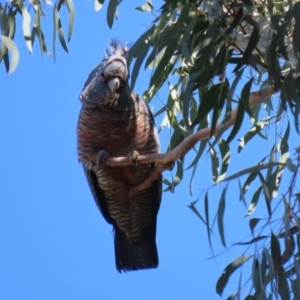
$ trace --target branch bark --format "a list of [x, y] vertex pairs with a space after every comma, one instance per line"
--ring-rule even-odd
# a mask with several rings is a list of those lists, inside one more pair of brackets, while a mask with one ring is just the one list
[[[196, 132], [188, 137], [176, 147], [168, 152], [161, 154], [138, 155], [136, 162], [138, 164], [144, 164], [155, 163], [157, 164], [146, 180], [137, 186], [131, 188], [129, 193], [133, 195], [151, 186], [152, 183], [163, 171], [171, 168], [176, 160], [181, 158], [190, 150], [191, 150], [196, 143], [202, 140], [210, 138], [211, 128], [209, 127]], [[261, 103], [266, 99], [274, 94], [279, 91], [270, 86], [269, 87], [251, 93], [249, 99], [249, 104], [251, 107]], [[231, 127], [234, 123], [236, 118], [238, 107], [238, 105], [232, 112], [229, 120], [225, 124], [219, 123], [215, 129], [214, 136], [218, 136], [221, 131], [224, 131]], [[106, 165], [112, 166], [131, 165], [133, 162], [126, 157], [113, 157], [115, 158], [110, 158], [106, 161]]]

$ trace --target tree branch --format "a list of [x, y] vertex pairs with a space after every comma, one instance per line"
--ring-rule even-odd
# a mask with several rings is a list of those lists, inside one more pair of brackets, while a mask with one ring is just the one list
[[[151, 186], [152, 183], [163, 171], [171, 168], [176, 160], [182, 158], [188, 151], [192, 149], [195, 144], [200, 141], [210, 138], [211, 134], [211, 129], [212, 128], [208, 127], [197, 132], [189, 136], [176, 147], [168, 152], [163, 154], [159, 154], [139, 155], [136, 161], [137, 164], [142, 164], [157, 163], [156, 167], [155, 167], [146, 180], [137, 186], [131, 188], [129, 193], [133, 195]], [[269, 97], [279, 91], [270, 86], [264, 89], [256, 91], [251, 93], [249, 99], [249, 105], [252, 107], [262, 102]], [[229, 120], [225, 124], [221, 123], [217, 124], [213, 135], [218, 136], [220, 132], [224, 131], [231, 127], [234, 123], [236, 118], [238, 107], [238, 105], [232, 112]], [[114, 166], [131, 165], [132, 161], [126, 157], [117, 157], [113, 158], [108, 158], [105, 164], [110, 166]]]

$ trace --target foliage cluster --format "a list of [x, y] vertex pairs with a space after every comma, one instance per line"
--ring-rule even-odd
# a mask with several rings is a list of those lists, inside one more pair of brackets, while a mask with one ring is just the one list
[[[194, 159], [189, 166], [184, 166], [184, 160], [177, 162], [174, 181], [165, 180], [166, 190], [172, 191], [182, 178], [185, 168], [192, 170], [192, 182], [199, 160], [206, 149], [210, 153], [214, 184], [223, 184], [218, 208], [215, 214], [221, 242], [226, 247], [223, 221], [228, 183], [235, 180], [240, 201], [246, 205], [252, 239], [239, 245], [255, 245], [253, 253], [249, 255], [245, 252], [227, 266], [216, 284], [216, 292], [221, 295], [231, 275], [247, 261], [252, 260], [252, 286], [246, 299], [296, 299], [300, 299], [300, 220], [299, 216], [300, 198], [297, 182], [300, 166], [300, 146], [294, 155], [290, 156], [291, 131], [299, 135], [300, 88], [300, 2], [265, 0], [220, 1], [210, 0], [166, 0], [160, 9], [155, 9], [152, 1], [148, 0], [137, 9], [144, 13], [153, 13], [155, 20], [130, 49], [127, 59], [132, 68], [131, 77], [132, 89], [142, 66], [153, 69], [148, 89], [144, 94], [145, 100], [150, 101], [164, 85], [169, 86], [169, 95], [165, 106], [155, 115], [164, 114], [163, 126], [169, 125], [173, 128], [168, 149], [173, 149], [187, 137], [204, 128], [211, 127], [211, 138], [200, 142]], [[22, 31], [28, 50], [32, 52], [32, 45], [37, 37], [42, 53], [48, 53], [42, 23], [43, 5], [51, 5], [53, 10], [53, 29], [52, 52], [55, 59], [56, 36], [64, 50], [68, 52], [67, 42], [71, 39], [74, 21], [74, 5], [72, 0], [59, 0], [54, 4], [49, 0], [42, 3], [38, 0], [0, 2], [0, 20], [1, 36], [0, 60], [10, 74], [16, 67], [19, 56], [14, 40], [17, 16], [22, 18]], [[264, 129], [272, 127], [275, 133], [275, 138], [266, 157], [257, 157], [257, 164], [230, 176], [226, 176], [230, 160], [230, 147], [248, 115], [253, 125], [240, 141], [237, 152], [242, 151], [253, 138], [268, 139]], [[279, 93], [280, 101], [276, 108], [271, 98], [251, 108], [248, 101], [254, 85], [262, 87], [270, 86]], [[198, 210], [199, 201], [191, 204], [190, 209], [205, 223], [210, 246], [213, 226], [209, 217], [209, 190], [204, 197], [204, 217]], [[238, 107], [236, 121], [228, 135], [223, 131], [214, 136], [216, 124], [225, 124], [235, 107]], [[107, 24], [112, 28], [120, 0], [109, 0], [107, 8]], [[250, 218], [256, 207], [264, 198], [267, 214], [264, 219]], [[61, 9], [66, 9], [68, 17], [68, 38], [64, 36], [60, 15]], [[279, 195], [283, 175], [290, 177], [290, 185]], [[258, 184], [249, 204], [245, 199], [249, 186]], [[236, 294], [229, 297], [239, 299], [244, 286], [240, 280]], [[105, 0], [95, 0], [95, 10], [101, 9]], [[234, 74], [234, 78], [230, 79], [230, 73]], [[275, 205], [274, 198], [279, 199]]]

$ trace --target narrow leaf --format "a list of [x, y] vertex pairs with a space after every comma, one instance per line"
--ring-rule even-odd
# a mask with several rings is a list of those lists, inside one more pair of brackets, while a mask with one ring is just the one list
[[250, 108], [249, 102], [249, 98], [252, 85], [254, 78], [251, 78], [244, 86], [241, 93], [241, 102], [245, 110], [249, 115], [250, 117], [254, 118], [254, 117]]
[[139, 73], [140, 67], [143, 61], [149, 50], [150, 45], [149, 43], [145, 43], [143, 47], [139, 50], [137, 59], [136, 60], [133, 68], [132, 70], [130, 87], [132, 91], [133, 90], [135, 83]]
[[249, 220], [249, 224], [251, 231], [252, 235], [254, 235], [254, 230], [256, 226], [259, 222], [261, 219], [257, 218], [253, 218]]
[[235, 245], [248, 245], [258, 242], [256, 241], [260, 241], [260, 240], [268, 238], [270, 236], [266, 236], [267, 235], [263, 236], [258, 236], [254, 238], [249, 241], [245, 242], [239, 242], [232, 244]]
[[253, 26], [253, 30], [250, 37], [249, 41], [242, 58], [235, 68], [234, 71], [235, 72], [240, 69], [243, 65], [248, 63], [248, 61], [256, 46], [260, 38], [259, 34], [260, 32], [259, 26], [258, 25], [254, 19], [249, 15], [248, 15], [243, 19], [246, 21], [251, 25]]
[[219, 279], [218, 279], [216, 287], [216, 292], [221, 296], [228, 281], [231, 275], [240, 267], [252, 257], [252, 255], [248, 255], [246, 256], [242, 256], [227, 265], [223, 272], [223, 273]]
[[239, 103], [236, 116], [236, 119], [234, 123], [233, 128], [226, 142], [229, 143], [232, 141], [238, 132], [242, 124], [244, 116], [244, 112], [245, 112], [243, 105], [240, 105]]
[[227, 95], [228, 90], [228, 86], [224, 83], [220, 83], [212, 86], [209, 90], [204, 92], [201, 98], [201, 102], [198, 109], [198, 113], [196, 119], [192, 122], [192, 126], [193, 126], [199, 123], [214, 107], [218, 105], [218, 101], [220, 97], [223, 98], [225, 94]]
[[206, 226], [206, 223], [204, 219], [200, 214], [196, 207], [195, 208], [195, 203], [192, 203], [189, 205], [188, 206], [199, 218]]
[[228, 185], [225, 185], [227, 186], [223, 189], [221, 197], [219, 202], [218, 211], [218, 227], [221, 240], [224, 247], [226, 248], [226, 244], [225, 240], [224, 229], [223, 221], [225, 209], [225, 202], [226, 204], [225, 197]]
[[69, 14], [68, 32], [68, 42], [70, 41], [73, 33], [74, 22], [75, 16], [75, 8], [72, 0], [66, 0], [66, 2]]
[[[54, 63], [56, 60], [56, 37], [57, 29], [57, 25], [56, 25], [58, 21], [57, 18], [56, 8], [54, 6], [53, 9], [53, 33], [52, 48]], [[34, 41], [34, 40], [33, 36], [32, 39], [32, 45]], [[34, 34], [35, 32], [36, 31], [31, 32]]]
[[217, 153], [213, 147], [212, 148], [211, 143], [209, 143], [210, 149], [209, 149], [211, 160], [212, 172], [213, 176], [213, 180], [216, 184], [216, 182], [219, 176], [219, 161]]
[[135, 8], [137, 10], [144, 12], [151, 12], [153, 9], [153, 7], [147, 3], [143, 5]]
[[240, 143], [238, 149], [238, 153], [240, 153], [248, 142], [255, 136], [261, 132], [261, 131], [265, 126], [265, 125], [269, 124], [269, 121], [274, 117], [267, 117], [254, 125], [246, 134], [245, 136], [240, 139]]
[[[248, 168], [245, 169], [225, 178], [222, 182], [227, 181], [238, 178], [239, 177], [246, 174], [250, 173], [254, 173], [264, 169], [267, 169], [270, 165], [270, 163], [266, 163], [268, 164], [260, 164], [256, 166]], [[284, 164], [280, 163], [273, 162], [272, 165], [277, 166], [284, 166]]]
[[271, 198], [271, 192], [273, 191], [270, 191], [269, 187], [266, 182], [264, 178], [261, 173], [262, 172], [258, 172], [258, 176], [259, 176], [264, 193], [266, 202], [267, 209], [270, 217], [272, 213], [271, 210], [271, 206], [270, 204], [271, 200], [272, 196]]
[[[252, 268], [252, 278], [253, 286], [256, 292], [256, 294], [262, 296], [261, 293], [264, 290], [260, 271], [260, 267], [259, 260], [256, 258], [254, 258]], [[262, 299], [264, 298], [259, 297]]]
[[208, 235], [209, 244], [212, 251], [211, 236], [211, 232], [209, 218], [209, 205], [208, 192], [206, 192], [204, 201], [205, 207], [205, 220], [207, 232], [207, 237]]
[[10, 61], [8, 71], [7, 69], [8, 74], [11, 74], [16, 68], [18, 64], [19, 60], [19, 52], [14, 42], [9, 38], [5, 36], [1, 35], [0, 36], [1, 38], [3, 43], [7, 49], [11, 52], [11, 59]]
[[23, 20], [22, 24], [23, 34], [25, 41], [27, 47], [30, 53], [32, 53], [32, 47], [31, 34], [30, 23], [31, 19], [30, 15], [27, 10], [26, 6], [22, 6], [22, 12]]
[[66, 52], [69, 53], [68, 50], [67, 45], [65, 40], [61, 23], [58, 10], [56, 6], [55, 5], [54, 10], [56, 25], [56, 29], [58, 33], [60, 44], [61, 42], [61, 45]]
[[95, 11], [99, 11], [102, 7], [104, 2], [104, 0], [94, 0], [94, 5]]
[[109, 2], [107, 10], [107, 23], [110, 29], [111, 28], [112, 28], [116, 11], [119, 1], [120, 0], [109, 0]]
[[226, 174], [230, 161], [230, 150], [229, 146], [224, 140], [220, 139], [219, 142], [219, 147], [222, 159], [222, 164], [221, 171], [216, 181], [216, 182], [220, 182], [221, 181], [225, 178]]
[[257, 205], [262, 189], [261, 185], [256, 191], [253, 196], [252, 199], [252, 200], [248, 209], [248, 211], [246, 215], [247, 216], [251, 215], [254, 211]]

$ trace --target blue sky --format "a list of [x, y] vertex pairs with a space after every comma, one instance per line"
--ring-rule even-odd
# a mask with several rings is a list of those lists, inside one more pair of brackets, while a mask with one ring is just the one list
[[[243, 248], [231, 248], [231, 244], [245, 237], [249, 240], [248, 219], [243, 218], [247, 210], [238, 199], [238, 187], [237, 182], [231, 184], [232, 188], [228, 191], [225, 218], [225, 235], [229, 249], [215, 259], [208, 260], [212, 255], [207, 238], [206, 227], [186, 206], [203, 194], [202, 190], [213, 185], [209, 155], [203, 155], [194, 182], [194, 196], [189, 195], [189, 171], [174, 193], [165, 192], [158, 218], [157, 241], [160, 263], [158, 269], [120, 274], [115, 270], [113, 240], [110, 226], [104, 221], [95, 204], [76, 154], [76, 126], [80, 105], [78, 97], [89, 72], [103, 59], [103, 50], [111, 37], [117, 36], [132, 42], [151, 25], [153, 15], [135, 11], [135, 7], [143, 4], [143, 0], [122, 2], [119, 11], [119, 20], [115, 22], [111, 31], [106, 24], [106, 6], [99, 12], [95, 14], [92, 1], [77, 1], [74, 35], [69, 45], [69, 56], [58, 45], [56, 64], [50, 55], [41, 55], [38, 47], [34, 44], [34, 56], [28, 53], [18, 25], [16, 41], [21, 55], [17, 70], [7, 77], [4, 65], [0, 65], [1, 90], [0, 133], [2, 144], [0, 151], [1, 163], [0, 258], [0, 299], [150, 299], [218, 299], [215, 289], [216, 281], [228, 263], [242, 254]], [[236, 151], [238, 143], [233, 141], [231, 173], [258, 160], [253, 154], [260, 152], [259, 158], [267, 154], [266, 148], [270, 147], [269, 142], [261, 139], [251, 143], [239, 156]], [[212, 220], [222, 192], [221, 186], [213, 189], [210, 194], [211, 221]], [[147, 89], [149, 74], [142, 69], [134, 90], [141, 94]], [[48, 49], [52, 48], [52, 12], [47, 13], [43, 22], [50, 32], [46, 32]], [[166, 101], [166, 93], [162, 91], [149, 105], [155, 113]], [[239, 275], [238, 271], [224, 292], [224, 298], [237, 290]], [[215, 231], [217, 238], [213, 237], [214, 252], [218, 254], [225, 250], [221, 245], [215, 225]], [[167, 129], [161, 133], [162, 152], [166, 151], [168, 133]], [[262, 204], [255, 213], [255, 217], [263, 215], [264, 209]], [[198, 206], [200, 212], [204, 215], [203, 197]], [[163, 1], [154, 1], [155, 7], [159, 7]], [[251, 127], [249, 122], [245, 128], [244, 133]], [[249, 196], [256, 190], [252, 189]], [[162, 119], [158, 118], [157, 125]]]

